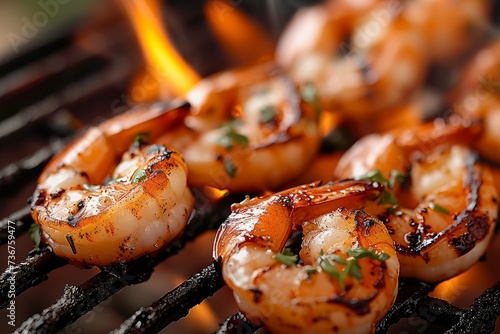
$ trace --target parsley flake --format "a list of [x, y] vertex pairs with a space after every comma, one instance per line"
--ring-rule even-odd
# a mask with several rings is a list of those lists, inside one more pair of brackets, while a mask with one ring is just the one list
[[391, 212], [395, 210], [399, 205], [398, 201], [394, 194], [386, 189], [394, 189], [398, 183], [402, 185], [405, 184], [405, 176], [400, 172], [396, 170], [391, 171], [389, 179], [386, 179], [378, 169], [356, 178], [354, 179], [361, 180], [368, 180], [380, 183], [386, 188], [382, 190], [378, 204], [385, 204], [392, 205], [388, 208], [387, 212]]
[[140, 168], [136, 170], [133, 175], [132, 178], [131, 182], [134, 183], [139, 183], [147, 178], [146, 171], [143, 169]]
[[298, 261], [298, 255], [294, 254], [293, 253], [290, 248], [284, 248], [281, 253], [277, 253], [277, 254], [273, 256], [277, 261], [288, 266], [296, 266], [296, 265]]
[[278, 111], [275, 106], [269, 105], [267, 106], [266, 106], [260, 110], [259, 118], [259, 122], [262, 123], [270, 123], [274, 122], [275, 119]]
[[230, 150], [233, 148], [235, 143], [242, 147], [244, 147], [248, 146], [249, 142], [248, 138], [247, 137], [243, 135], [238, 133], [235, 128], [231, 125], [227, 125], [226, 127], [225, 125], [225, 133], [218, 138], [216, 142], [225, 149]]
[[386, 260], [391, 257], [388, 254], [384, 253], [378, 254], [380, 253], [375, 252], [372, 248], [367, 249], [365, 248], [360, 247], [356, 248], [353, 248], [349, 249], [346, 253], [347, 255], [356, 259], [360, 259], [368, 257], [369, 258], [375, 260], [381, 261], [381, 262]]
[[317, 273], [317, 270], [314, 268], [308, 268], [305, 270], [306, 272], [309, 276]]
[[358, 177], [355, 177], [355, 179], [360, 180], [369, 180], [373, 182], [377, 182], [381, 184], [386, 185], [387, 184], [387, 180], [378, 169], [377, 170], [371, 171], [365, 174]]
[[[361, 271], [361, 266], [358, 261], [359, 259], [368, 258], [382, 262], [388, 259], [390, 256], [384, 253], [380, 254], [371, 249], [362, 248], [361, 247], [348, 249], [346, 253], [349, 258], [345, 259], [338, 255], [333, 255], [325, 256], [322, 249], [319, 255], [318, 262], [322, 269], [329, 275], [337, 279], [338, 282], [341, 289], [345, 289], [345, 280], [348, 275], [360, 281], [363, 279]], [[336, 265], [331, 263], [330, 261], [346, 266], [342, 270], [338, 270]]]
[[100, 189], [100, 185], [83, 184], [83, 188], [88, 191], [93, 192], [94, 192]]
[[35, 248], [39, 248], [41, 239], [41, 232], [38, 224], [34, 223], [32, 223], [29, 228], [29, 233], [31, 238], [35, 245]]
[[440, 213], [447, 214], [449, 214], [449, 211], [443, 207], [439, 205], [434, 203], [430, 203], [429, 205], [431, 209]]
[[398, 182], [401, 185], [403, 185], [405, 181], [405, 176], [400, 172], [396, 170], [392, 170], [390, 174], [388, 185], [390, 189], [394, 189], [394, 188]]
[[313, 84], [305, 84], [301, 90], [301, 96], [303, 100], [312, 105], [315, 111], [318, 120], [321, 113], [321, 109], [322, 110], [319, 103], [319, 99], [317, 89]]
[[397, 199], [394, 195], [394, 194], [384, 189], [381, 194], [380, 197], [378, 204], [388, 204], [392, 206], [390, 207], [392, 210], [392, 211], [398, 207], [398, 203]]
[[237, 169], [232, 160], [226, 158], [225, 160], [224, 158], [224, 167], [226, 172], [230, 177], [234, 177], [236, 175], [237, 171]]
[[147, 141], [151, 135], [150, 132], [140, 132], [134, 137], [133, 144], [141, 146], [147, 144]]

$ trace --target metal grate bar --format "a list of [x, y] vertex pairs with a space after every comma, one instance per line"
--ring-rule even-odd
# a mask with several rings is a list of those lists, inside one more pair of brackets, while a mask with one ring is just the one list
[[0, 125], [0, 142], [33, 124], [56, 111], [62, 106], [82, 99], [91, 95], [106, 87], [114, 84], [128, 77], [130, 68], [120, 61], [116, 61], [111, 67], [102, 70], [97, 73], [84, 78], [78, 82], [67, 86], [57, 94], [52, 95], [25, 109], [20, 111], [13, 116], [4, 120]]
[[400, 319], [409, 317], [416, 314], [417, 305], [420, 299], [428, 295], [435, 288], [435, 284], [431, 284], [409, 279], [402, 279], [400, 282], [398, 295], [394, 304], [390, 311], [386, 315], [377, 325], [376, 329], [376, 333], [387, 333], [389, 327], [398, 322]]
[[0, 275], [0, 307], [4, 308], [8, 305], [9, 301], [8, 295], [12, 280], [15, 280], [15, 292], [16, 296], [23, 292], [29, 288], [37, 285], [44, 281], [48, 278], [47, 274], [54, 270], [67, 264], [67, 261], [57, 257], [50, 251], [46, 248], [33, 253], [25, 260], [19, 264], [10, 268], [7, 268], [5, 272]]
[[453, 333], [492, 333], [495, 329], [495, 324], [496, 320], [500, 315], [500, 282], [496, 282], [491, 288], [489, 288], [475, 300], [471, 307], [463, 311], [458, 322], [448, 331], [446, 333], [450, 334]]
[[21, 68], [3, 77], [0, 83], [0, 99], [12, 94], [16, 94], [20, 91], [30, 87], [30, 85], [35, 85], [44, 79], [48, 79], [48, 77], [56, 75], [65, 70], [71, 70], [72, 67], [96, 56], [70, 46], [70, 48], [51, 54], [45, 58]]
[[256, 325], [249, 322], [243, 313], [237, 312], [236, 314], [232, 315], [225, 319], [223, 323], [220, 324], [220, 329], [213, 334], [252, 334], [261, 327]]
[[33, 222], [30, 213], [30, 208], [28, 205], [13, 213], [9, 217], [5, 218], [0, 221], [0, 245], [7, 242], [9, 233], [9, 229], [15, 228], [14, 235], [18, 235], [25, 231]]
[[12, 186], [15, 185], [19, 186], [21, 184], [25, 181], [32, 180], [32, 178], [37, 176], [45, 165], [53, 155], [59, 151], [64, 147], [65, 141], [61, 140], [55, 140], [49, 145], [38, 150], [32, 155], [19, 161], [10, 164], [1, 169], [0, 170], [0, 195], [12, 191]]
[[[181, 238], [168, 245], [166, 249], [153, 257], [145, 256], [129, 263], [107, 268], [78, 287], [68, 287], [62, 297], [57, 300], [55, 304], [46, 309], [40, 314], [36, 314], [24, 322], [17, 330], [18, 332], [49, 333], [59, 330], [69, 325], [88, 312], [95, 306], [126, 286], [139, 283], [147, 280], [157, 264], [167, 258], [176, 254], [183, 249], [186, 243], [191, 241], [206, 230], [217, 228], [220, 224], [229, 214], [229, 204], [235, 201], [234, 196], [229, 196], [216, 203], [205, 201], [200, 192], [194, 192], [196, 200], [195, 208], [197, 208]], [[27, 273], [16, 270], [22, 277], [38, 275], [38, 268], [26, 268]], [[61, 261], [55, 256], [51, 255], [54, 259], [46, 262]], [[7, 270], [0, 278], [6, 277], [10, 274]], [[21, 279], [16, 275], [16, 280]], [[5, 294], [3, 299], [7, 299]]]
[[78, 287], [74, 286], [66, 286], [64, 293], [57, 301], [56, 303], [46, 309], [40, 314], [35, 314], [23, 323], [14, 333], [53, 333], [58, 331], [69, 325], [88, 312], [94, 307], [106, 299], [126, 286], [141, 283], [149, 278], [158, 260], [149, 257], [145, 257], [137, 261], [132, 262], [127, 265], [113, 267], [96, 275]]
[[215, 261], [199, 272], [165, 295], [148, 307], [142, 307], [131, 317], [127, 320], [116, 330], [111, 333], [116, 334], [158, 333], [162, 329], [174, 321], [178, 320], [188, 314], [189, 310], [207, 298], [211, 296], [225, 285], [220, 270], [220, 261]]

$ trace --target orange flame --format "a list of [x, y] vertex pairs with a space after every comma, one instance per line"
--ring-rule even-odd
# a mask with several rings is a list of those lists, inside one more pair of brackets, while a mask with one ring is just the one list
[[213, 187], [209, 186], [205, 186], [204, 188], [204, 192], [206, 196], [207, 195], [211, 201], [216, 201], [228, 195], [229, 193], [230, 192], [226, 189], [220, 189]]
[[160, 82], [167, 85], [177, 95], [183, 95], [191, 89], [200, 79], [199, 75], [191, 68], [177, 52], [168, 39], [163, 28], [163, 25], [158, 14], [155, 14], [161, 12], [158, 0], [122, 0], [121, 2], [135, 30], [145, 56], [150, 66], [154, 67], [156, 73], [161, 76]]
[[217, 39], [239, 65], [249, 65], [261, 62], [266, 62], [272, 60], [274, 56], [275, 45], [263, 28], [257, 24], [234, 5], [222, 0], [206, 1], [205, 10], [205, 15], [208, 23]]
[[[189, 313], [185, 320], [190, 324], [184, 325], [192, 330], [196, 329], [200, 331], [207, 328], [213, 328], [217, 327], [218, 321], [217, 317], [214, 311], [210, 305], [209, 300], [205, 299], [199, 304], [190, 309]], [[176, 286], [177, 286], [186, 281], [189, 277], [184, 277], [178, 274], [174, 280]], [[175, 275], [175, 272], [172, 273]]]

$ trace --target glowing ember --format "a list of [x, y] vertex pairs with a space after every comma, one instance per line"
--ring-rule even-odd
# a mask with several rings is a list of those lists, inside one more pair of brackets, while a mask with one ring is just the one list
[[193, 87], [200, 79], [198, 75], [184, 60], [176, 51], [169, 41], [166, 35], [159, 14], [161, 11], [157, 0], [125, 0], [121, 2], [136, 32], [144, 54], [150, 66], [154, 68], [154, 72], [161, 76], [160, 82], [172, 90], [177, 95], [183, 95]]

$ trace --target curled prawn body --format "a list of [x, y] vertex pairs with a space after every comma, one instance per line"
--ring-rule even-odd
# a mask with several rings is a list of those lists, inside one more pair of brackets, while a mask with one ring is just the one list
[[466, 146], [436, 138], [428, 142], [420, 141], [419, 145], [411, 144], [392, 134], [374, 134], [361, 139], [342, 157], [335, 172], [337, 177], [353, 177], [364, 178], [371, 174], [392, 183], [392, 189], [388, 189], [385, 195], [364, 208], [367, 212], [377, 217], [385, 223], [395, 243], [401, 265], [401, 275], [407, 277], [413, 277], [428, 281], [440, 281], [454, 276], [464, 271], [474, 264], [485, 252], [494, 231], [498, 208], [497, 194], [490, 170], [478, 162], [476, 153]]
[[[339, 111], [354, 119], [362, 119], [373, 114], [396, 106], [421, 86], [428, 64], [428, 58], [425, 51], [425, 38], [403, 18], [397, 15], [401, 10], [388, 11], [386, 1], [368, 1], [366, 7], [352, 4], [346, 7], [343, 1], [339, 1], [338, 9], [334, 0], [331, 5], [331, 16], [327, 18], [328, 9], [320, 7], [306, 8], [291, 22], [278, 46], [277, 61], [285, 67], [294, 81], [300, 86], [314, 85], [319, 103], [323, 109]], [[324, 25], [311, 32], [307, 37], [317, 42], [305, 51], [293, 44], [292, 40], [297, 31], [305, 29], [314, 21], [313, 27], [319, 25], [318, 21]], [[356, 27], [347, 26], [346, 22], [356, 22]], [[378, 18], [381, 14], [384, 18], [382, 23]], [[354, 12], [358, 20], [351, 19]], [[325, 35], [333, 36], [326, 39]]]
[[490, 28], [489, 18], [491, 11], [491, 1], [487, 0], [462, 0], [458, 2], [454, 0], [418, 0], [416, 1], [408, 1], [402, 13], [403, 16], [410, 22], [414, 29], [422, 32], [426, 41], [426, 50], [429, 54], [431, 61], [438, 63], [450, 62], [470, 52], [484, 41]]
[[[385, 227], [381, 222], [362, 211], [347, 209], [347, 205], [362, 207], [366, 199], [376, 197], [384, 187], [377, 183], [362, 181], [347, 181], [318, 187], [314, 184], [296, 187], [276, 194], [247, 200], [232, 207], [232, 213], [218, 231], [214, 245], [214, 257], [222, 259], [222, 271], [225, 281], [233, 291], [239, 307], [251, 321], [262, 324], [273, 333], [368, 333], [374, 331], [374, 326], [392, 306], [397, 292], [399, 265], [393, 243]], [[294, 250], [293, 261], [289, 263], [281, 259], [288, 247]], [[374, 256], [355, 260], [355, 251], [370, 252]], [[347, 273], [354, 261], [359, 271], [357, 278]]]
[[[187, 185], [187, 168], [179, 152], [161, 145], [146, 145], [140, 141], [133, 143], [135, 135], [147, 130], [153, 137], [186, 115], [182, 107], [169, 109], [159, 104], [126, 112], [88, 130], [53, 158], [42, 173], [31, 201], [32, 215], [41, 228], [43, 241], [51, 247], [55, 254], [76, 263], [102, 266], [134, 259], [142, 255], [154, 252], [181, 234], [193, 207], [193, 197]], [[126, 144], [130, 146], [129, 151], [121, 151]]]
[[271, 64], [266, 64], [245, 69], [224, 72], [202, 80], [188, 95], [188, 99], [192, 105], [192, 114], [187, 117], [183, 125], [159, 138], [157, 142], [167, 142], [180, 150], [185, 158], [189, 169], [189, 184], [196, 187], [211, 186], [217, 188], [223, 188], [236, 192], [252, 192], [273, 189], [298, 176], [312, 159], [319, 148], [320, 141], [315, 112], [311, 106], [302, 101], [291, 82]]
[[500, 163], [500, 158], [498, 154], [500, 147], [500, 134], [497, 127], [500, 125], [500, 97], [498, 89], [500, 74], [500, 40], [498, 38], [479, 50], [466, 65], [460, 76], [459, 81], [449, 94], [449, 101], [453, 108], [454, 113], [461, 117], [479, 121], [483, 127], [482, 135], [472, 144], [474, 148], [478, 150], [481, 157], [497, 164]]

